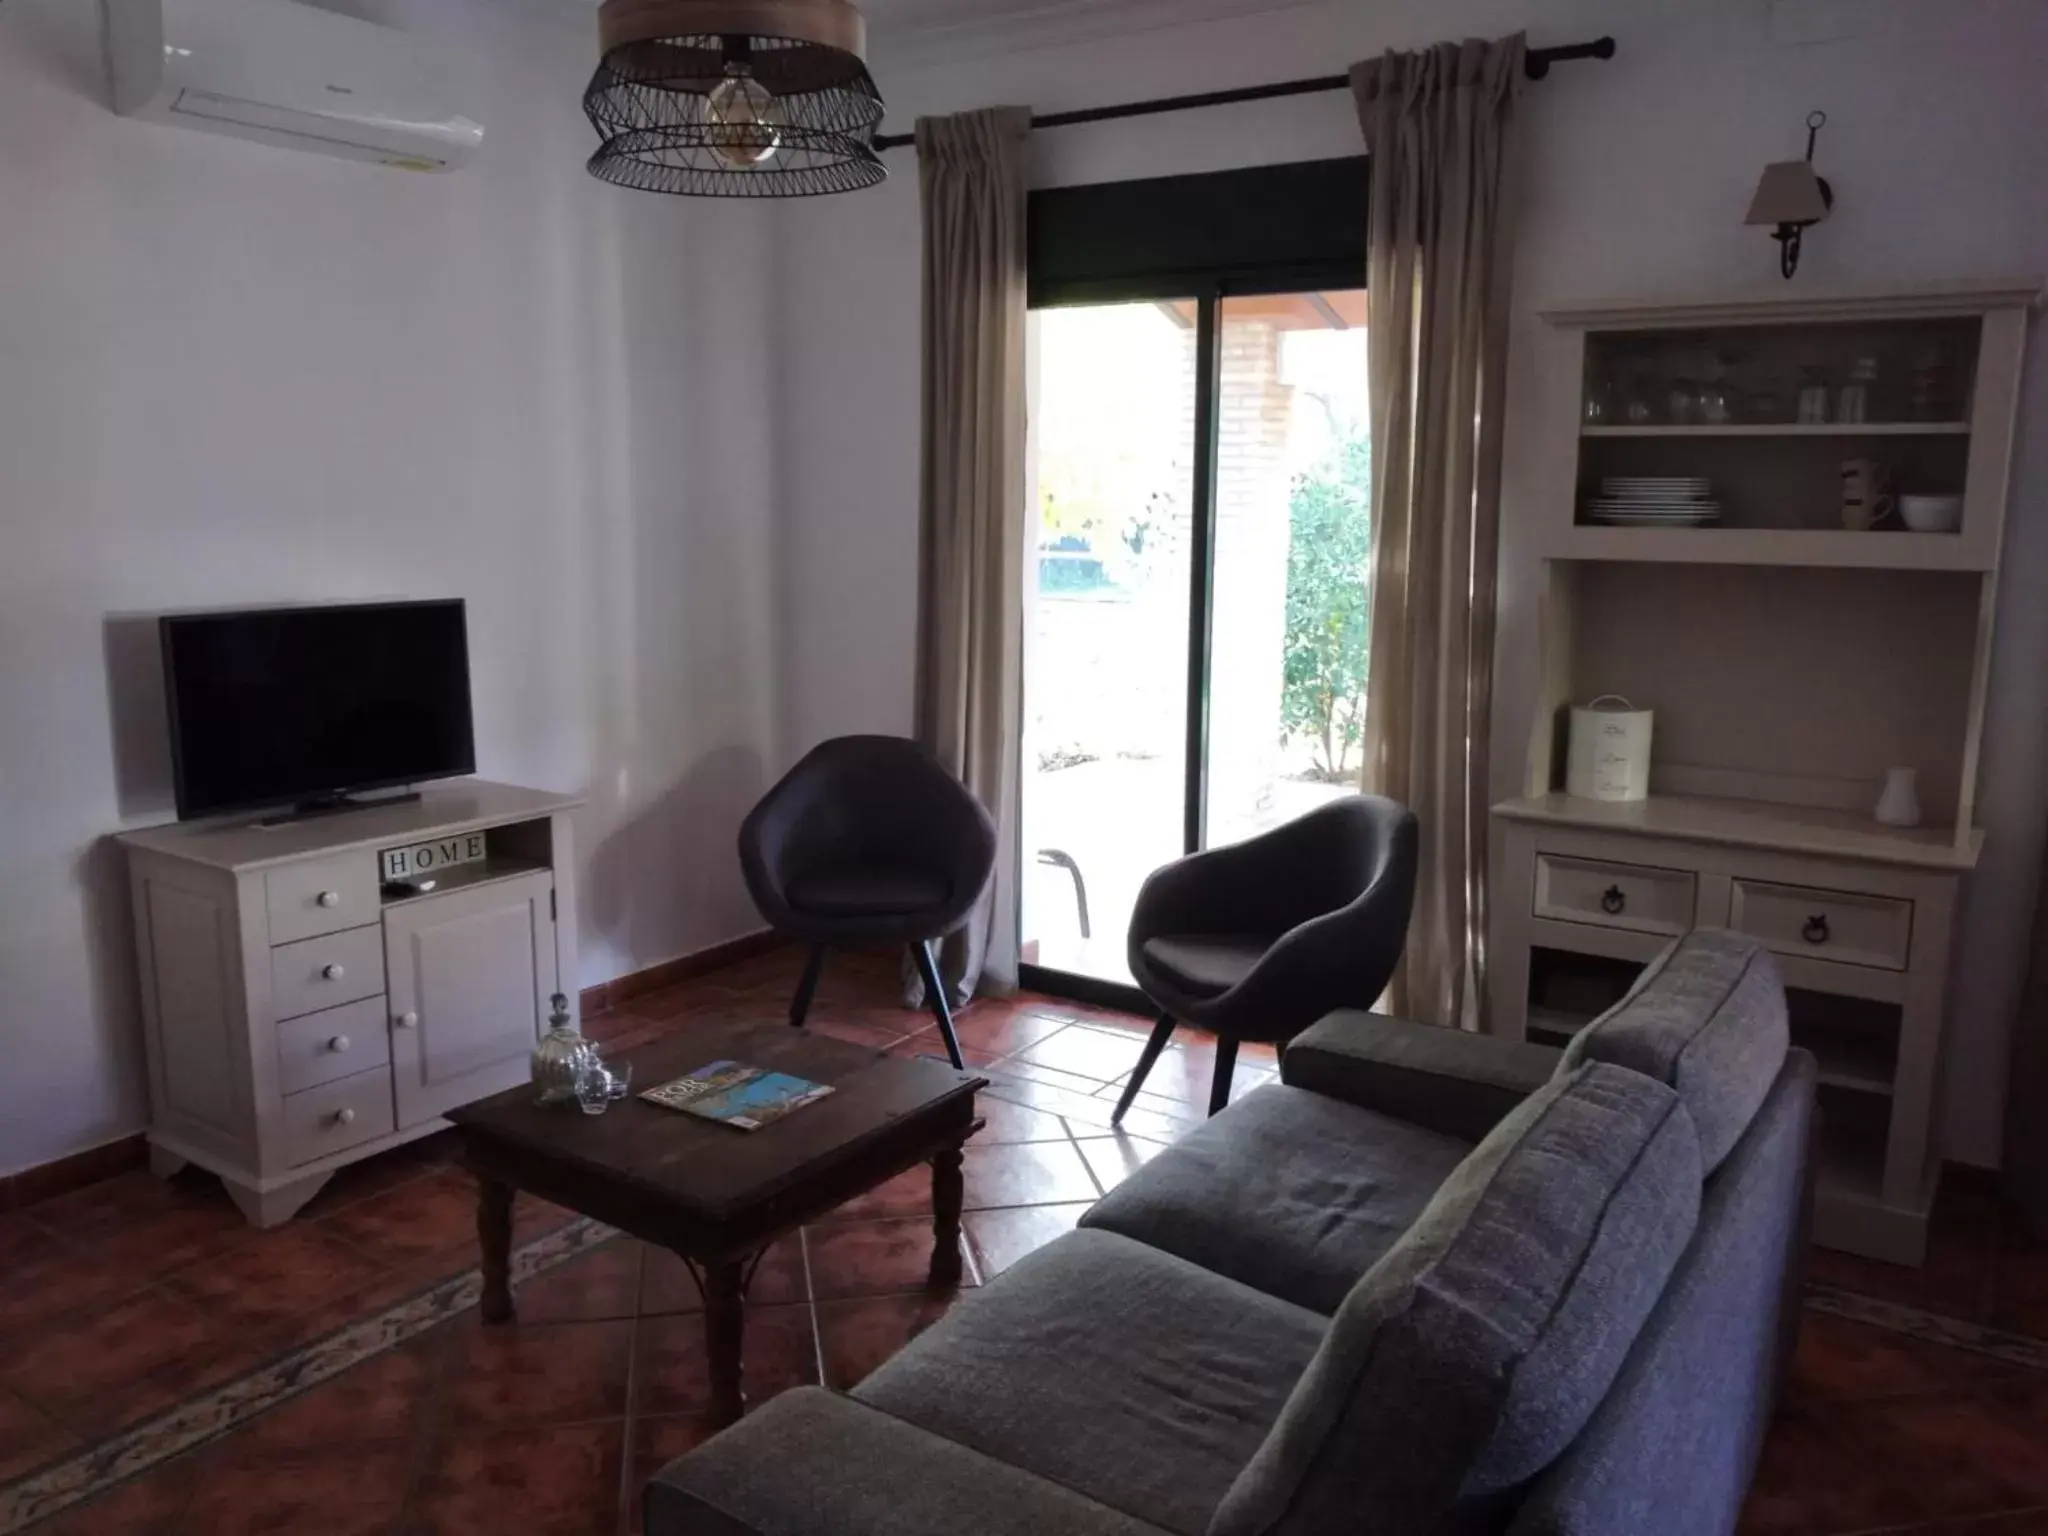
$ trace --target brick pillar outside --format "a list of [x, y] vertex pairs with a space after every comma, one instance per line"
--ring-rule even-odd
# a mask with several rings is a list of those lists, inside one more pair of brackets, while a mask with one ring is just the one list
[[1208, 842], [1235, 841], [1262, 826], [1279, 769], [1289, 514], [1286, 451], [1295, 390], [1280, 379], [1280, 329], [1265, 321], [1231, 319], [1226, 312], [1223, 325], [1210, 679]]

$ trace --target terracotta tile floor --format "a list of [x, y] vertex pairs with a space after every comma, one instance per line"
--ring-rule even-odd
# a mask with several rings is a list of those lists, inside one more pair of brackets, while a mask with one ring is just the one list
[[[446, 1138], [434, 1138], [344, 1172], [296, 1222], [269, 1234], [247, 1229], [211, 1178], [192, 1171], [167, 1184], [133, 1172], [0, 1219], [0, 1534], [14, 1532], [223, 1536], [223, 1532], [616, 1534], [639, 1528], [638, 1490], [654, 1470], [704, 1437], [705, 1384], [697, 1292], [678, 1260], [623, 1237], [603, 1241], [561, 1209], [520, 1198], [517, 1237], [554, 1264], [521, 1284], [517, 1328], [484, 1330], [461, 1296], [438, 1310], [418, 1298], [444, 1295], [474, 1264], [473, 1199]], [[2026, 1340], [2048, 1340], [2048, 1246], [2026, 1238], [1984, 1189], [1966, 1181], [1946, 1191], [1931, 1263], [1912, 1272], [1821, 1253], [1793, 1381], [1766, 1449], [1743, 1531], [1759, 1536], [1833, 1536], [1876, 1530], [1931, 1536], [2048, 1536], [2048, 1350]], [[960, 1021], [964, 1047], [995, 1084], [967, 1162], [966, 1285], [980, 1284], [1071, 1227], [1090, 1202], [1201, 1118], [1213, 1053], [1184, 1033], [1117, 1134], [1107, 1120], [1148, 1021], [1041, 997], [977, 1003]], [[805, 1381], [848, 1388], [946, 1310], [952, 1295], [927, 1293], [930, 1178], [918, 1169], [771, 1250], [751, 1292], [745, 1362], [751, 1402]], [[783, 1017], [796, 959], [785, 952], [632, 1001], [585, 1026], [615, 1049], [713, 1019]], [[939, 1052], [926, 1020], [895, 1005], [892, 965], [855, 960], [829, 969], [813, 1015], [818, 1028], [892, 1052]], [[351, 1325], [403, 1315], [416, 1321], [333, 1357], [346, 1367], [300, 1391], [294, 1371]], [[268, 1392], [224, 1434], [186, 1417], [253, 1384]], [[1247, 1047], [1237, 1075], [1239, 1093], [1273, 1076], [1273, 1051]], [[84, 1501], [38, 1494], [65, 1476]]]

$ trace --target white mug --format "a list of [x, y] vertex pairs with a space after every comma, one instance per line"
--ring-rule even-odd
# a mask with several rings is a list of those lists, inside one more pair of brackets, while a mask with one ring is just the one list
[[1843, 525], [1854, 532], [1873, 528], [1892, 512], [1896, 501], [1889, 491], [1889, 474], [1876, 461], [1866, 458], [1845, 460], [1841, 467], [1842, 496], [1841, 510]]

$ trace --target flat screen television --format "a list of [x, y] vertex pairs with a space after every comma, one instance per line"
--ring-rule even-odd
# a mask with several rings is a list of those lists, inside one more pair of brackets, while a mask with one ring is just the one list
[[253, 610], [163, 617], [160, 621], [177, 811], [181, 819], [285, 806], [309, 810], [344, 807], [349, 795], [471, 773], [475, 768], [464, 603], [460, 599]]

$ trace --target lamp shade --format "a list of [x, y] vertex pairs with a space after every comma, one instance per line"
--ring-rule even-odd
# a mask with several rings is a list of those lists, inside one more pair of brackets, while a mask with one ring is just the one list
[[883, 181], [885, 172], [871, 144], [885, 107], [864, 62], [865, 26], [848, 0], [605, 0], [599, 15], [602, 59], [584, 95], [585, 112], [603, 140], [588, 167], [599, 178], [643, 190], [684, 195], [754, 197], [811, 195], [853, 190]]
[[1772, 163], [1765, 167], [1745, 220], [1748, 225], [1805, 225], [1825, 220], [1829, 210], [1829, 201], [1822, 181], [1809, 160]]

